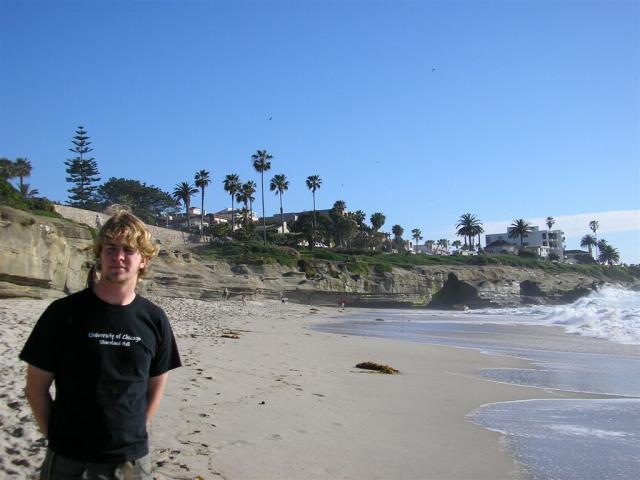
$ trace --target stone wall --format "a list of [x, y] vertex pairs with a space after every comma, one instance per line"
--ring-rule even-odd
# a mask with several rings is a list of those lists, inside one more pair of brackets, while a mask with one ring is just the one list
[[[72, 220], [78, 223], [84, 224], [94, 228], [98, 227], [98, 218], [100, 224], [104, 224], [109, 218], [107, 214], [61, 205], [54, 205], [56, 212], [65, 218]], [[154, 239], [160, 244], [162, 248], [169, 250], [176, 250], [185, 249], [186, 245], [186, 235], [182, 232], [174, 230], [148, 225], [148, 227]]]

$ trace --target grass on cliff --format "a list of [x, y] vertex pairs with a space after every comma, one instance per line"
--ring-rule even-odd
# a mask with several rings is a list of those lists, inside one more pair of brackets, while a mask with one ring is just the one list
[[287, 247], [268, 245], [266, 246], [258, 242], [228, 242], [221, 244], [213, 244], [200, 246], [195, 249], [194, 253], [203, 260], [218, 260], [236, 264], [262, 265], [265, 264], [280, 264], [284, 266], [295, 268], [299, 257], [297, 250]]
[[640, 266], [573, 265], [542, 261], [532, 258], [506, 255], [450, 256], [435, 256], [404, 254], [387, 254], [379, 252], [370, 252], [342, 250], [318, 249], [311, 250], [269, 245], [265, 246], [259, 242], [229, 242], [218, 245], [209, 245], [198, 247], [194, 253], [205, 260], [210, 259], [236, 264], [241, 263], [253, 265], [278, 264], [305, 272], [309, 278], [313, 278], [321, 271], [335, 277], [343, 273], [352, 275], [383, 274], [397, 268], [409, 270], [423, 266], [509, 266], [523, 268], [541, 269], [549, 273], [575, 273], [610, 282], [630, 282], [640, 278]]

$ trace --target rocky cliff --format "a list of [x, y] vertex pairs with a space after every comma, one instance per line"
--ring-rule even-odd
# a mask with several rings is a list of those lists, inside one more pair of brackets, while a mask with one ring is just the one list
[[92, 259], [91, 245], [92, 239], [90, 229], [77, 225], [65, 220], [36, 216], [6, 207], [0, 207], [0, 296], [30, 296], [42, 298], [77, 291], [84, 286], [89, 265]]
[[388, 307], [429, 307], [450, 308], [504, 306], [537, 303], [567, 303], [589, 292], [603, 282], [587, 276], [571, 273], [550, 275], [541, 270], [498, 266], [483, 267], [473, 266], [432, 266], [416, 268], [412, 270], [395, 269], [391, 272], [352, 275], [346, 270], [340, 271], [328, 262], [320, 263], [318, 271], [309, 279], [306, 273], [277, 265], [229, 265], [225, 263], [196, 261], [190, 255], [177, 252], [164, 252], [158, 261], [154, 260], [151, 276], [141, 284], [141, 292], [198, 298], [220, 298], [223, 289], [228, 288], [232, 296], [244, 294], [261, 297], [279, 298], [282, 293], [290, 300], [302, 303], [334, 305], [344, 296], [349, 306]]
[[[278, 265], [230, 265], [224, 262], [199, 261], [191, 252], [172, 250], [161, 245], [160, 255], [152, 261], [150, 275], [141, 282], [139, 290], [144, 293], [204, 299], [220, 298], [224, 288], [228, 288], [232, 296], [244, 294], [254, 298], [279, 298], [282, 293], [291, 301], [319, 304], [336, 304], [343, 295], [350, 306], [403, 307], [478, 307], [516, 305], [531, 303], [557, 303], [568, 302], [590, 291], [603, 282], [595, 278], [577, 273], [549, 274], [542, 270], [499, 266], [433, 266], [417, 267], [411, 270], [395, 269], [391, 272], [353, 274], [343, 265], [321, 261], [316, 263], [313, 275]], [[91, 250], [92, 236], [88, 227], [63, 220], [41, 217], [0, 206], [0, 297], [17, 296], [50, 297], [76, 291], [84, 287], [87, 273], [93, 259]]]

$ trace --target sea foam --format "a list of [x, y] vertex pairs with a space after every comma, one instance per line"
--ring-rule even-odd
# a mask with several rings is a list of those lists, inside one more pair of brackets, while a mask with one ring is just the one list
[[[501, 309], [483, 309], [481, 313], [491, 315], [509, 316], [513, 318], [528, 317], [525, 323], [562, 326], [567, 332], [605, 339], [623, 344], [640, 345], [640, 292], [622, 289], [610, 286], [606, 286], [570, 304], [559, 306], [535, 306]], [[470, 313], [480, 313], [478, 310]], [[521, 323], [519, 320], [513, 323]]]

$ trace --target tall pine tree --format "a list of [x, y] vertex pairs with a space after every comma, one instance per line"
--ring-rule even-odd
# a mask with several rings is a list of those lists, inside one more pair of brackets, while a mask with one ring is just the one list
[[66, 181], [75, 185], [67, 191], [70, 193], [68, 204], [75, 207], [91, 209], [96, 206], [96, 191], [98, 187], [94, 184], [100, 180], [97, 164], [94, 158], [85, 158], [85, 155], [94, 150], [88, 146], [91, 144], [84, 128], [81, 126], [77, 129], [72, 141], [74, 146], [68, 150], [77, 154], [75, 158], [69, 159], [65, 162], [67, 175]]

